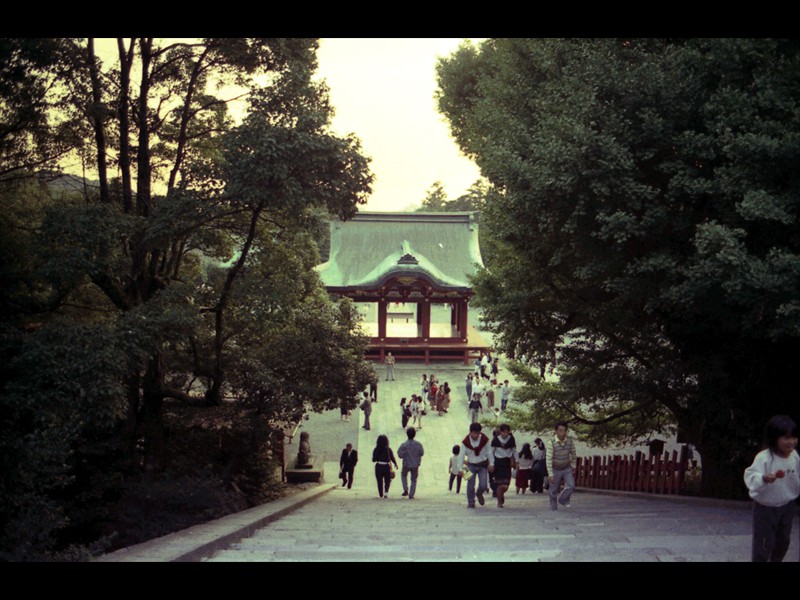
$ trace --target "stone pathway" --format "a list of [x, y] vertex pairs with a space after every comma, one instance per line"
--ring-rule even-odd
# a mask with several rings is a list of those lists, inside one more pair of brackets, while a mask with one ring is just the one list
[[[325, 484], [337, 483], [338, 457], [346, 441], [352, 441], [360, 453], [353, 489], [338, 487], [207, 559], [214, 562], [298, 561], [575, 561], [580, 562], [749, 561], [751, 533], [750, 503], [719, 502], [696, 499], [657, 499], [635, 495], [577, 492], [573, 497], [572, 508], [551, 512], [546, 495], [514, 495], [513, 483], [504, 508], [500, 509], [487, 493], [487, 505], [467, 510], [465, 493], [448, 492], [448, 460], [453, 447], [465, 436], [469, 426], [463, 381], [469, 368], [458, 365], [436, 366], [398, 364], [395, 369], [396, 381], [383, 381], [384, 369], [379, 367], [378, 403], [373, 406], [370, 432], [361, 428], [364, 416], [356, 409], [349, 424], [341, 421], [337, 410], [312, 416], [302, 427], [311, 433], [312, 452], [325, 452]], [[378, 434], [386, 434], [394, 451], [406, 438], [400, 419], [399, 399], [417, 392], [420, 373], [432, 371], [453, 388], [451, 411], [442, 417], [428, 413], [416, 438], [426, 447], [414, 501], [402, 497], [399, 471], [386, 500], [378, 498], [371, 454]], [[798, 524], [786, 561], [798, 562]], [[522, 434], [517, 443], [530, 441]]]

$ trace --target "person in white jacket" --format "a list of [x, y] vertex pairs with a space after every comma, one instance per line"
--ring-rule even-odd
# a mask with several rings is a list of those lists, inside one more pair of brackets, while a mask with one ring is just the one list
[[[492, 452], [489, 438], [482, 432], [480, 423], [471, 423], [469, 433], [462, 441], [458, 462], [462, 465], [466, 458], [467, 469], [474, 475], [467, 481], [467, 508], [475, 508], [476, 496], [480, 505], [485, 505], [484, 494], [488, 489], [488, 473], [494, 470], [494, 456]], [[478, 487], [476, 492], [475, 485], [475, 479], [478, 479]]]
[[796, 450], [798, 440], [796, 423], [787, 415], [778, 415], [771, 418], [767, 424], [765, 434], [767, 447], [756, 455], [752, 465], [744, 471], [744, 481], [754, 502], [753, 525], [752, 562], [781, 562], [789, 547], [793, 519], [799, 510], [795, 501], [800, 495], [800, 457]]

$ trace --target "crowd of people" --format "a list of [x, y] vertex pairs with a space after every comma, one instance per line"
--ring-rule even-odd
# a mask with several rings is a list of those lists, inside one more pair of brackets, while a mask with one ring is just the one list
[[[469, 431], [461, 442], [454, 445], [448, 461], [448, 491], [459, 494], [465, 480], [467, 507], [471, 509], [486, 503], [485, 495], [490, 491], [499, 509], [504, 506], [507, 494], [513, 485], [517, 494], [548, 493], [551, 511], [570, 507], [575, 486], [576, 448], [565, 421], [555, 422], [554, 435], [545, 441], [538, 437], [519, 446], [508, 424], [499, 422], [499, 418], [508, 405], [510, 394], [509, 380], [498, 385], [498, 361], [483, 353], [464, 381], [469, 419]], [[767, 423], [765, 449], [759, 453], [744, 474], [744, 481], [754, 502], [752, 561], [782, 561], [786, 553], [800, 495], [800, 456], [797, 452], [798, 427], [787, 415], [777, 415]], [[440, 417], [450, 412], [452, 391], [447, 381], [440, 382], [434, 373], [426, 374], [420, 378], [419, 391], [401, 399], [401, 425], [407, 437], [394, 454], [386, 434], [378, 435], [372, 455], [379, 498], [387, 498], [398, 465], [397, 458], [402, 461], [401, 478], [403, 497], [414, 499], [425, 446], [415, 436], [423, 427], [423, 418], [433, 411]], [[352, 444], [347, 444], [340, 458], [340, 475], [343, 487], [351, 488], [358, 455]], [[365, 418], [364, 429], [369, 430], [372, 403], [377, 402], [377, 382], [358, 399]], [[479, 417], [484, 414], [484, 402], [498, 419], [490, 438], [484, 431]], [[394, 380], [394, 359], [387, 366], [387, 380]], [[342, 405], [342, 420], [349, 420], [350, 412]]]
[[465, 379], [465, 388], [471, 422], [476, 422], [488, 411], [498, 423], [502, 412], [506, 410], [510, 396], [511, 388], [507, 379], [499, 383], [499, 359], [491, 357], [488, 353], [481, 353], [480, 357], [475, 360], [473, 372], [468, 373]]
[[[483, 432], [481, 423], [470, 423], [468, 433], [460, 443], [453, 446], [452, 453], [447, 465], [449, 476], [447, 491], [461, 493], [462, 482], [466, 480], [467, 508], [475, 508], [476, 499], [481, 506], [485, 504], [485, 495], [490, 491], [500, 509], [504, 506], [507, 494], [513, 483], [517, 494], [524, 494], [529, 490], [533, 493], [549, 493], [551, 510], [557, 510], [559, 505], [568, 508], [574, 487], [575, 448], [572, 438], [567, 435], [567, 423], [559, 422], [549, 446], [538, 436], [532, 443], [525, 443], [519, 448], [509, 425], [504, 423], [494, 430], [491, 439]], [[419, 471], [425, 447], [416, 438], [417, 429], [412, 425], [404, 428], [408, 439], [400, 445], [396, 454], [392, 449], [387, 434], [379, 434], [372, 455], [379, 498], [387, 498], [398, 465], [397, 458], [402, 460], [401, 479], [403, 490], [402, 496], [414, 499]], [[343, 487], [352, 488], [357, 455], [351, 444], [347, 444], [340, 457], [340, 475]]]
[[[574, 485], [575, 449], [565, 423], [558, 425], [552, 440], [547, 443], [539, 437], [519, 445], [508, 424], [500, 422], [511, 395], [510, 382], [506, 379], [499, 383], [499, 360], [486, 353], [482, 353], [464, 379], [465, 402], [469, 415], [469, 431], [460, 443], [454, 445], [448, 463], [448, 491], [459, 494], [465, 482], [467, 504], [469, 508], [485, 504], [485, 495], [490, 493], [501, 509], [504, 505], [510, 489], [518, 494], [533, 493], [550, 494], [550, 508], [569, 507]], [[423, 431], [426, 416], [445, 417], [451, 410], [454, 393], [448, 381], [441, 381], [435, 373], [423, 373], [414, 392], [400, 399], [400, 425], [408, 438], [394, 452], [385, 433], [378, 435], [372, 453], [378, 497], [387, 499], [396, 471], [400, 471], [404, 497], [415, 499], [417, 480], [425, 446], [417, 439], [417, 432]], [[357, 452], [350, 446], [343, 450], [340, 463], [342, 487], [352, 487]], [[371, 430], [372, 404], [378, 402], [376, 382], [359, 399], [365, 430]], [[394, 381], [394, 358], [386, 362], [386, 380]], [[350, 412], [342, 409], [342, 420], [349, 420]], [[493, 429], [491, 436], [484, 432], [485, 424]], [[487, 411], [494, 419], [484, 419]]]
[[575, 446], [571, 437], [567, 435], [567, 424], [561, 421], [557, 424], [554, 437], [548, 445], [538, 436], [532, 443], [525, 443], [519, 448], [509, 425], [505, 423], [494, 429], [491, 440], [484, 432], [481, 423], [470, 423], [469, 432], [459, 445], [454, 446], [449, 468], [450, 475], [449, 490], [456, 481], [456, 493], [460, 493], [461, 481], [467, 479], [467, 507], [474, 508], [476, 499], [481, 506], [485, 504], [484, 494], [491, 490], [499, 508], [504, 506], [507, 493], [513, 483], [517, 494], [524, 494], [529, 490], [533, 493], [549, 493], [551, 510], [557, 510], [559, 505], [569, 509], [571, 496], [575, 488], [574, 472], [576, 460]]

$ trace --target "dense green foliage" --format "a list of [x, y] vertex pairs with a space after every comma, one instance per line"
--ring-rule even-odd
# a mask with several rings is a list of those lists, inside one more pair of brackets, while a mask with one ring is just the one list
[[495, 259], [475, 280], [478, 302], [503, 351], [525, 362], [516, 366], [532, 409], [526, 417], [533, 429], [550, 430], [554, 418], [568, 418], [590, 442], [626, 441], [677, 429], [680, 438], [697, 446], [703, 462], [703, 493], [719, 496], [742, 495], [741, 471], [758, 449], [765, 420], [777, 412], [798, 415], [792, 371], [800, 346], [800, 168], [800, 46], [796, 41], [735, 39], [647, 40], [628, 39], [566, 40], [501, 39], [465, 47], [439, 63], [439, 105], [463, 151], [474, 159], [492, 186], [492, 198], [484, 205], [482, 234]]
[[[329, 217], [351, 218], [370, 191], [371, 176], [357, 140], [329, 132], [330, 111], [325, 86], [314, 80], [317, 40], [215, 39], [170, 43], [145, 38], [113, 41], [117, 57], [98, 59], [100, 42], [68, 39], [0, 40], [0, 246], [4, 259], [0, 267], [0, 431], [0, 558], [19, 561], [79, 557], [113, 543], [127, 543], [207, 518], [266, 499], [274, 490], [275, 452], [273, 432], [311, 412], [339, 406], [340, 398], [354, 398], [373, 375], [364, 359], [365, 339], [354, 334], [354, 307], [330, 301], [313, 269], [320, 260], [315, 239]], [[42, 174], [41, 167], [78, 163], [92, 177], [70, 192], [57, 173]], [[227, 109], [232, 97], [246, 97], [246, 112], [239, 120]]]
[[[448, 198], [441, 182], [436, 182], [432, 185], [417, 212], [474, 212], [476, 221], [480, 227], [481, 221], [481, 213], [491, 191], [485, 181], [476, 180], [464, 194], [453, 199]], [[479, 237], [479, 247], [484, 265], [490, 265], [493, 258], [490, 246], [483, 243], [483, 236]]]
[[465, 211], [480, 211], [482, 207], [488, 192], [488, 186], [484, 181], [478, 180], [471, 185], [467, 192], [456, 198], [452, 199], [448, 198], [441, 182], [434, 182], [423, 200], [419, 211], [435, 212], [440, 211], [448, 212]]

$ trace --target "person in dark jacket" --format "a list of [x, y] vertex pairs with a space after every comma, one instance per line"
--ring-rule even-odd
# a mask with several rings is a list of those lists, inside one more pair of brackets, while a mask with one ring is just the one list
[[342, 480], [342, 486], [351, 489], [353, 481], [355, 468], [358, 461], [358, 455], [357, 450], [353, 449], [352, 443], [347, 443], [345, 448], [342, 451], [340, 459], [340, 477]]
[[533, 493], [543, 493], [545, 488], [545, 484], [547, 476], [546, 459], [546, 446], [540, 438], [536, 438], [531, 449], [533, 457], [533, 462], [532, 473], [530, 481], [530, 491]]
[[369, 397], [367, 392], [365, 390], [363, 400], [359, 407], [363, 412], [365, 417], [365, 421], [363, 427], [366, 430], [370, 430], [370, 417], [372, 410], [372, 402]]
[[[403, 429], [407, 428], [408, 422], [412, 415], [410, 407], [407, 403], [407, 398], [403, 397], [400, 402], [401, 416], [401, 424]], [[413, 399], [416, 396], [412, 396]]]
[[379, 496], [382, 498], [388, 498], [388, 492], [390, 487], [392, 471], [391, 464], [393, 463], [396, 469], [398, 465], [393, 452], [389, 445], [389, 441], [386, 435], [380, 434], [377, 439], [376, 446], [373, 451], [372, 459], [375, 464], [375, 475], [377, 483]]

